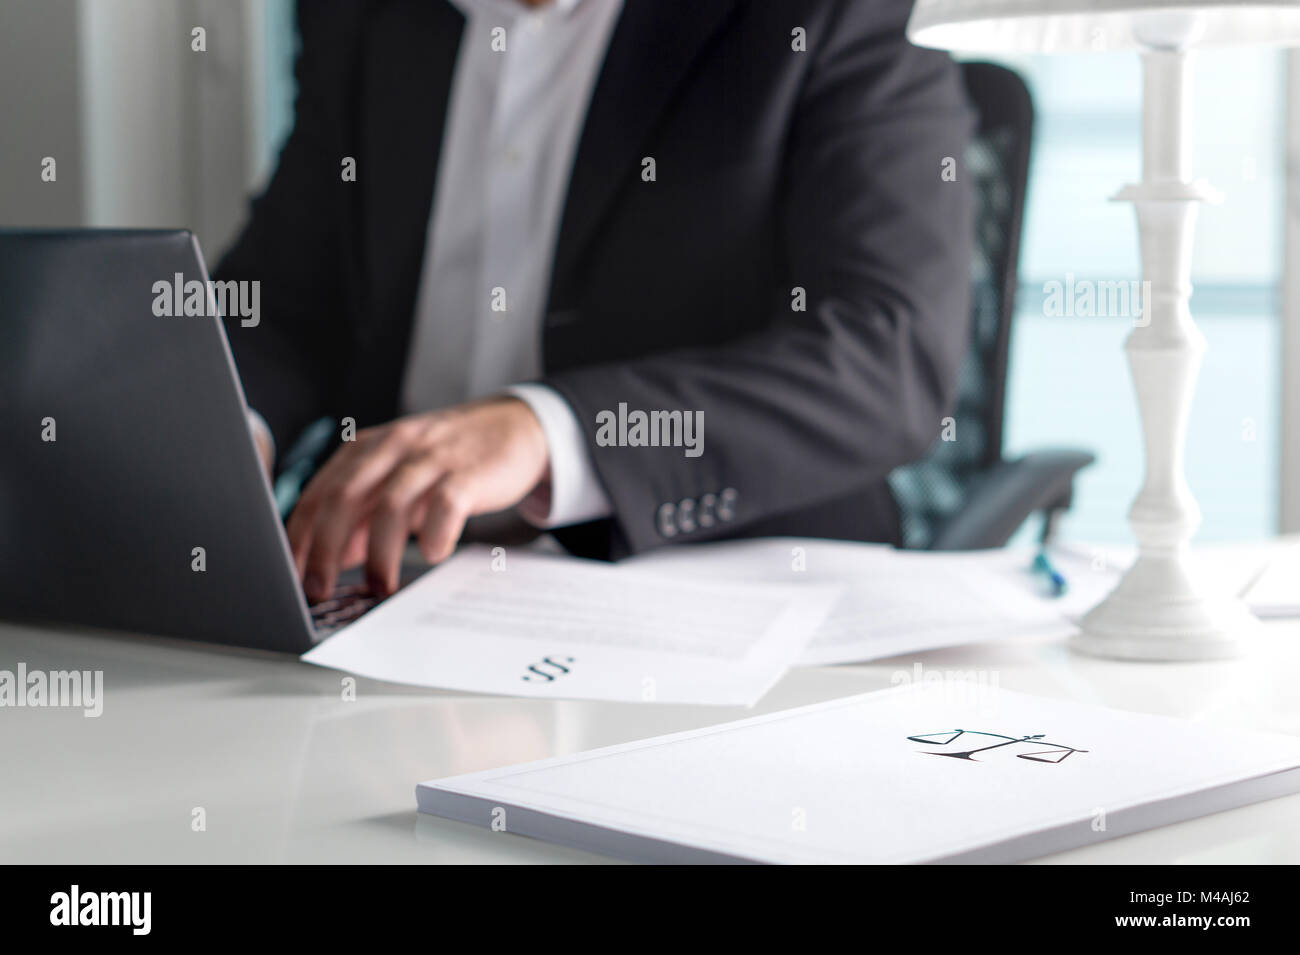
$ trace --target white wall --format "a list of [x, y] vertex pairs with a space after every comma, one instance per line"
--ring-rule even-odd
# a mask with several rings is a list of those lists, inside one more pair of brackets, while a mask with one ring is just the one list
[[[245, 216], [247, 196], [271, 166], [272, 136], [284, 124], [287, 0], [6, 0], [0, 7], [0, 126], [4, 131], [0, 162], [0, 224], [117, 227], [182, 227], [194, 230], [213, 261], [233, 237]], [[57, 157], [57, 182], [40, 183], [41, 157]], [[192, 50], [193, 28], [206, 29], [206, 51]], [[275, 49], [268, 46], [267, 29], [275, 30]]]
[[[251, 183], [256, 162], [253, 145], [260, 118], [253, 108], [264, 72], [250, 67], [260, 51], [258, 18], [249, 16], [248, 3], [220, 0], [81, 0], [81, 73], [87, 153], [92, 159], [87, 176], [87, 224], [97, 226], [186, 227], [195, 230], [211, 259], [229, 242], [243, 217], [245, 193]], [[203, 51], [194, 50], [194, 28], [206, 30]]]
[[[0, 4], [0, 226], [74, 226], [84, 221], [84, 201], [79, 77], [76, 69], [78, 0], [12, 0]], [[55, 182], [42, 182], [42, 158], [55, 158]]]
[[189, 0], [162, 3], [151, 0], [82, 0], [80, 23], [80, 76], [87, 155], [90, 160], [86, 167], [87, 226], [189, 227], [193, 220], [188, 171], [191, 147], [188, 123], [191, 104], [187, 30]]

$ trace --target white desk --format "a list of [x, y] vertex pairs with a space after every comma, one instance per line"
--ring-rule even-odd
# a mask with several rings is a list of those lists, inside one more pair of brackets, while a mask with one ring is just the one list
[[[587, 749], [881, 688], [919, 661], [926, 670], [981, 671], [1005, 688], [1249, 728], [1300, 734], [1300, 622], [1267, 623], [1249, 659], [1223, 664], [1128, 664], [1073, 656], [1058, 640], [978, 644], [860, 666], [795, 670], [754, 709], [536, 701], [414, 690], [359, 679], [355, 702], [342, 700], [341, 674], [295, 661], [175, 642], [0, 624], [0, 668], [104, 670], [103, 716], [87, 719], [79, 709], [0, 708], [0, 863], [441, 862], [602, 862], [601, 857], [416, 814], [413, 787], [422, 780]], [[1045, 863], [1300, 863], [1300, 796], [1292, 796], [1050, 857]], [[206, 811], [206, 832], [190, 828], [195, 806]]]

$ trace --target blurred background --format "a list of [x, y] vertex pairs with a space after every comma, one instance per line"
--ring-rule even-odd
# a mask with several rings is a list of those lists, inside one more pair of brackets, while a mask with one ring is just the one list
[[[1110, 281], [1140, 278], [1136, 225], [1132, 205], [1108, 201], [1121, 186], [1140, 179], [1141, 70], [1136, 54], [1116, 53], [1069, 57], [1030, 57], [1002, 60], [1026, 76], [1035, 100], [1036, 122], [1009, 381], [1007, 453], [1064, 443], [1095, 449], [1099, 462], [1080, 474], [1075, 507], [1062, 525], [1066, 535], [1102, 541], [1129, 540], [1124, 516], [1142, 479], [1141, 429], [1122, 347], [1129, 323], [1118, 317], [1049, 317], [1044, 310], [1044, 284], [1074, 278]], [[1195, 238], [1192, 311], [1209, 345], [1194, 404], [1187, 447], [1186, 474], [1205, 516], [1198, 540], [1260, 538], [1282, 530], [1282, 332], [1287, 150], [1287, 51], [1253, 50], [1195, 53], [1192, 68], [1192, 169], [1221, 192], [1225, 202], [1201, 207]], [[1300, 503], [1292, 500], [1288, 515], [1290, 531], [1300, 530]], [[1300, 408], [1293, 408], [1291, 431], [1300, 423]], [[1300, 474], [1291, 470], [1292, 495]]]
[[[293, 119], [293, 0], [0, 0], [0, 226], [183, 226], [195, 230], [211, 264], [231, 241], [245, 213], [247, 195], [263, 183]], [[1205, 515], [1199, 540], [1249, 539], [1300, 527], [1300, 297], [1286, 280], [1289, 258], [1300, 257], [1300, 208], [1288, 215], [1287, 158], [1300, 156], [1299, 74], [1286, 51], [1202, 52], [1195, 57], [1193, 168], [1224, 194], [1224, 204], [1203, 208], [1196, 237], [1193, 310], [1210, 345], [1192, 414], [1186, 471]], [[1139, 179], [1140, 70], [1135, 55], [1099, 54], [1075, 57], [1029, 57], [1004, 60], [1027, 78], [1034, 95], [1037, 119], [1008, 400], [1007, 454], [1059, 444], [1092, 448], [1100, 460], [1081, 475], [1076, 503], [1063, 525], [1064, 536], [1117, 545], [1132, 541], [1124, 516], [1141, 480], [1140, 430], [1122, 347], [1129, 321], [1121, 317], [1051, 317], [1043, 307], [1048, 282], [1129, 280], [1139, 278], [1136, 231], [1131, 206], [1107, 201], [1122, 185]], [[44, 157], [56, 159], [56, 181], [40, 181]], [[194, 27], [205, 29], [206, 52], [192, 50]]]
[[[245, 215], [247, 194], [264, 183], [293, 118], [294, 3], [290, 0], [0, 0], [0, 220], [4, 225], [185, 226], [197, 233], [210, 265], [232, 240]], [[46, 156], [56, 158], [57, 181], [48, 184], [31, 175]], [[192, 50], [194, 27], [203, 27], [206, 51]]]

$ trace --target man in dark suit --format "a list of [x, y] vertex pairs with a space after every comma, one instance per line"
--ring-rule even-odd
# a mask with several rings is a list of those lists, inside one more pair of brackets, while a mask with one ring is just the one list
[[372, 584], [392, 590], [403, 545], [415, 533], [428, 560], [447, 556], [471, 516], [516, 507], [578, 554], [618, 558], [666, 543], [774, 533], [897, 542], [898, 520], [885, 475], [928, 449], [952, 400], [967, 335], [972, 202], [963, 178], [942, 175], [962, 154], [972, 123], [956, 69], [946, 56], [905, 42], [909, 0], [315, 0], [301, 4], [296, 121], [271, 182], [217, 276], [262, 282], [262, 321], [254, 328], [228, 322], [232, 347], [266, 455], [323, 413], [357, 425], [307, 487], [288, 523], [289, 537], [310, 598], [327, 595], [340, 568], [364, 561]]

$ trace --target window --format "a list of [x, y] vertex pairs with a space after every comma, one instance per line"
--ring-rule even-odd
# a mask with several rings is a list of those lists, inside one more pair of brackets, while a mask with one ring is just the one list
[[[1107, 201], [1124, 185], [1140, 178], [1141, 64], [1136, 53], [1005, 59], [1028, 81], [1035, 101], [1037, 125], [1021, 257], [1021, 285], [1013, 334], [1007, 413], [1007, 456], [1054, 445], [1093, 449], [1099, 461], [1080, 476], [1074, 506], [1062, 529], [1064, 536], [1097, 542], [1132, 542], [1126, 513], [1143, 480], [1141, 430], [1123, 346], [1130, 320], [1122, 317], [1051, 317], [1046, 304], [1048, 282], [1136, 280], [1140, 273], [1135, 217], [1131, 205]], [[1192, 312], [1208, 343], [1189, 425], [1186, 472], [1204, 516], [1197, 540], [1253, 538], [1277, 533], [1280, 329], [1277, 292], [1282, 254], [1284, 57], [1271, 50], [1196, 53], [1192, 60], [1191, 169], [1225, 195], [1223, 204], [1202, 206], [1195, 235]]]

